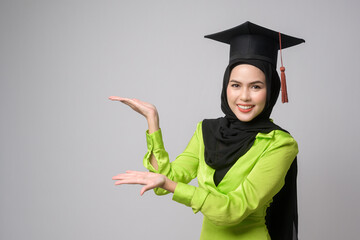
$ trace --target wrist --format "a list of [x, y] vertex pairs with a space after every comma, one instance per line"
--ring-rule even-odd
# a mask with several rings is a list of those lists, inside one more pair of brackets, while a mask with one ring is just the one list
[[165, 181], [163, 186], [162, 188], [170, 192], [174, 193], [175, 189], [177, 185], [177, 183], [171, 180], [166, 177], [165, 176]]
[[159, 130], [160, 126], [159, 128], [159, 118], [157, 114], [157, 113], [147, 118], [149, 132], [150, 134], [158, 130]]

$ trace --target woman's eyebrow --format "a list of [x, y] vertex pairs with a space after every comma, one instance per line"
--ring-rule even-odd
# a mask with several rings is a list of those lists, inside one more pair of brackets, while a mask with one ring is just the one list
[[259, 81], [250, 82], [250, 84], [266, 84], [262, 81], [258, 80]]
[[233, 79], [228, 82], [242, 83], [236, 80]]
[[[262, 81], [258, 80], [256, 81], [251, 82], [248, 84], [266, 84]], [[228, 82], [240, 83], [239, 84], [242, 82], [232, 79]]]

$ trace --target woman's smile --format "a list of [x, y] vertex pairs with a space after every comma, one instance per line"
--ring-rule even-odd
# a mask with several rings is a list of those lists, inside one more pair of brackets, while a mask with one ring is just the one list
[[252, 65], [246, 64], [241, 64], [233, 68], [230, 75], [229, 83], [227, 89], [227, 98], [228, 104], [230, 108], [239, 120], [244, 122], [248, 122], [252, 120], [262, 112], [266, 104], [266, 79], [264, 73], [258, 68]]
[[249, 112], [253, 109], [254, 105], [243, 105], [239, 104], [237, 105], [240, 111], [244, 113], [245, 113]]

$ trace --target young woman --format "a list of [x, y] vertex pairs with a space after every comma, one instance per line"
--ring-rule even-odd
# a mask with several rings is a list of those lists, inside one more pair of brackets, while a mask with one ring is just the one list
[[[129, 106], [147, 119], [149, 129], [147, 133], [148, 151], [144, 158], [144, 166], [151, 172], [128, 171], [113, 177], [116, 185], [127, 184], [144, 184], [141, 193], [154, 188], [156, 194], [173, 193], [173, 200], [191, 207], [194, 212], [201, 211], [204, 216], [201, 239], [244, 239], [248, 240], [277, 239], [297, 239], [296, 166], [297, 144], [290, 134], [270, 121], [270, 115], [279, 95], [280, 87], [280, 80], [276, 70], [277, 55], [278, 49], [289, 47], [305, 41], [285, 35], [248, 22], [234, 28], [205, 37], [230, 44], [230, 61], [224, 75], [221, 99], [221, 108], [225, 116], [217, 119], [206, 119], [199, 123], [195, 132], [184, 152], [177, 157], [175, 161], [170, 162], [163, 144], [157, 111], [154, 105], [139, 100], [119, 97], [110, 97], [111, 100], [119, 101]], [[198, 187], [187, 184], [194, 178], [198, 179]], [[287, 97], [283, 88], [283, 101]]]

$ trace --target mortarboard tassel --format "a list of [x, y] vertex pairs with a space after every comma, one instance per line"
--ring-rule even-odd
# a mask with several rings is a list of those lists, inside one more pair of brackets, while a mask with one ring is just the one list
[[286, 84], [285, 67], [281, 66], [283, 67], [280, 67], [281, 75], [281, 83], [282, 99], [282, 103], [287, 103], [288, 101], [288, 97]]
[[280, 69], [281, 73], [281, 85], [282, 99], [282, 103], [287, 103], [288, 101], [288, 97], [286, 84], [285, 67], [283, 65], [282, 55], [281, 40], [281, 34], [279, 31], [279, 41], [280, 51], [281, 65]]

